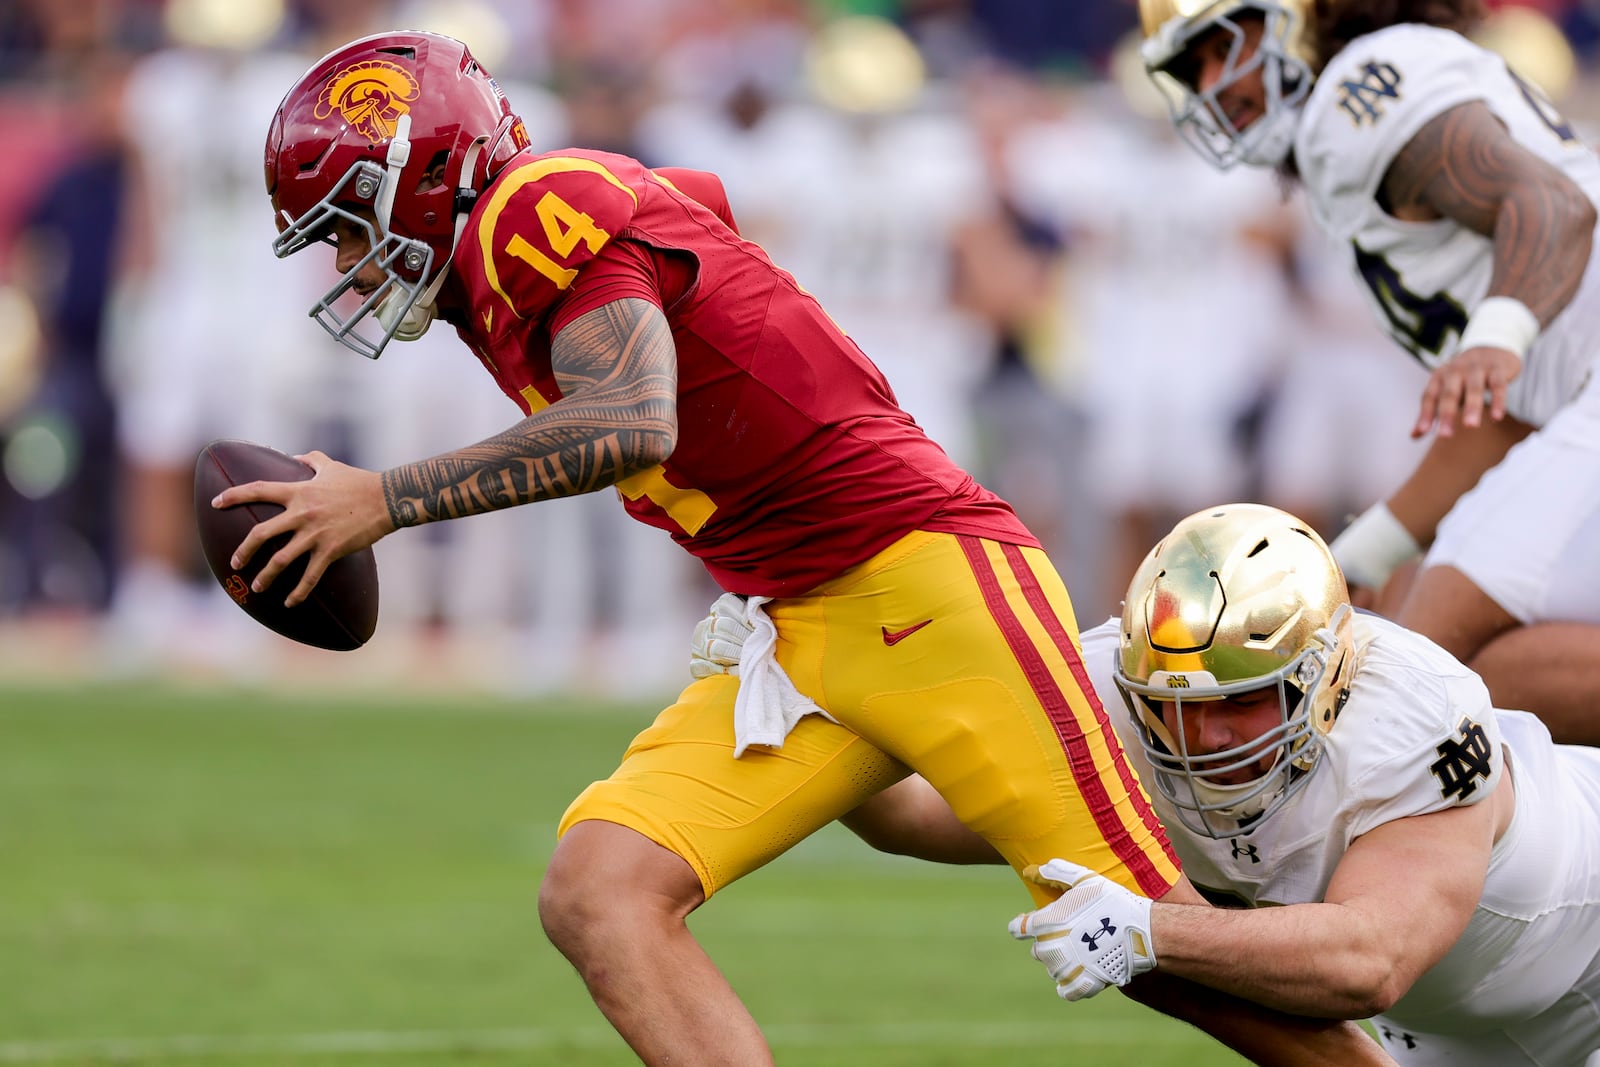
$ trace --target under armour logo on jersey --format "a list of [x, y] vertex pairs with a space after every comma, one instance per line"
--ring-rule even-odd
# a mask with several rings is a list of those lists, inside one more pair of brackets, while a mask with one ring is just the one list
[[1238, 839], [1230, 839], [1230, 844], [1232, 848], [1232, 855], [1235, 860], [1246, 858], [1253, 864], [1261, 863], [1257, 845], [1251, 844], [1240, 845]]
[[1476, 790], [1479, 779], [1488, 781], [1492, 768], [1492, 747], [1482, 727], [1468, 718], [1463, 718], [1458, 727], [1461, 740], [1449, 739], [1435, 747], [1441, 757], [1430, 765], [1430, 771], [1438, 778], [1443, 797], [1464, 800]]
[[1408, 1033], [1395, 1031], [1385, 1025], [1379, 1028], [1383, 1039], [1389, 1043], [1393, 1043], [1397, 1040], [1404, 1044], [1407, 1049], [1414, 1049], [1417, 1043], [1415, 1037]]
[[1394, 66], [1388, 63], [1368, 62], [1361, 70], [1360, 80], [1348, 80], [1340, 83], [1338, 103], [1349, 115], [1358, 127], [1364, 122], [1375, 122], [1383, 116], [1382, 105], [1385, 99], [1399, 100], [1398, 88], [1401, 82], [1401, 76]]
[[1101, 922], [1101, 927], [1095, 931], [1083, 933], [1081, 939], [1088, 947], [1089, 951], [1093, 952], [1098, 951], [1098, 939], [1111, 936], [1116, 933], [1117, 927], [1109, 922], [1109, 917], [1102, 917]]

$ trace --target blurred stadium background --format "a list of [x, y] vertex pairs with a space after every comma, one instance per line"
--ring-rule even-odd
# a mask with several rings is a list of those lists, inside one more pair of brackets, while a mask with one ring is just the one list
[[[1404, 475], [1416, 453], [1405, 435], [1421, 375], [1370, 328], [1357, 291], [1305, 227], [1299, 203], [1261, 174], [1213, 175], [1174, 139], [1130, 49], [1136, 6], [1119, 0], [0, 0], [0, 385], [0, 960], [0, 1063], [103, 1062], [629, 1062], [537, 929], [531, 899], [560, 812], [684, 678], [688, 630], [715, 594], [692, 563], [600, 494], [400, 534], [377, 545], [384, 600], [377, 638], [354, 655], [302, 650], [255, 626], [222, 597], [200, 563], [188, 500], [195, 453], [212, 437], [237, 436], [377, 468], [436, 453], [503, 428], [516, 413], [444, 329], [371, 365], [331, 344], [305, 315], [328, 264], [273, 260], [259, 162], [267, 120], [286, 86], [314, 57], [356, 35], [407, 25], [460, 35], [503, 83], [538, 145], [598, 147], [721, 173], [742, 224], [854, 334], [937, 441], [1016, 505], [1051, 550], [1088, 625], [1112, 611], [1133, 565], [1172, 518], [1223, 499], [1260, 499], [1305, 515], [1327, 535]], [[874, 856], [841, 832], [811, 842], [710, 909], [700, 925], [792, 1064], [1056, 1062], [1067, 1052], [1101, 1064], [1234, 1062], [1119, 998], [1063, 1010], [998, 929], [1023, 896], [999, 873], [937, 870]], [[1600, 0], [1497, 4], [1484, 36], [1586, 130], [1600, 117]]]

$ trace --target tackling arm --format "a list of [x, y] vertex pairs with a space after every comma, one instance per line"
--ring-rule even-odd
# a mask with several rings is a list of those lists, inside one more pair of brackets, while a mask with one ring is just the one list
[[1161, 970], [1289, 1013], [1359, 1020], [1387, 1011], [1460, 938], [1481, 895], [1501, 805], [1510, 803], [1508, 776], [1492, 798], [1481, 803], [1393, 821], [1376, 828], [1349, 846], [1330, 883], [1323, 902], [1241, 911], [1208, 910], [1157, 903], [1152, 910], [1152, 934]]
[[[1360, 1026], [1339, 1020], [1293, 1016], [1175, 976], [1153, 970], [1122, 988], [1132, 999], [1196, 1027], [1256, 1063], [1281, 1067], [1358, 1067], [1393, 1064], [1391, 1060]], [[939, 794], [921, 776], [913, 775], [877, 795], [840, 821], [877, 849], [941, 863], [1004, 863], [987, 841], [961, 824]], [[1214, 916], [1222, 913], [1207, 904], [1185, 878], [1172, 888], [1157, 906]]]
[[[1289, 1014], [1215, 988], [1206, 988], [1174, 974], [1151, 971], [1158, 966], [1150, 925], [1153, 909], [1163, 907], [1209, 920], [1226, 914], [1206, 904], [1186, 878], [1178, 880], [1157, 905], [1077, 864], [1057, 859], [1023, 873], [1030, 880], [1066, 890], [1054, 903], [1015, 918], [1009, 926], [1013, 937], [1033, 941], [1032, 953], [1056, 980], [1058, 995], [1069, 1000], [1084, 999], [1115, 983], [1144, 1004], [1189, 1023], [1257, 1063], [1274, 1067], [1326, 1067], [1349, 1064], [1386, 1064], [1392, 1062], [1355, 1022]], [[1241, 940], [1231, 950], [1254, 958], [1257, 947]]]
[[[1393, 1062], [1358, 1025], [1342, 1021], [1285, 1014], [1162, 971], [1167, 968], [1164, 954], [1157, 969], [1122, 987], [1132, 999], [1192, 1025], [1257, 1063], [1289, 1067], [1355, 1067], [1359, 1065], [1387, 1065]], [[882, 792], [840, 820], [878, 850], [944, 863], [1003, 863], [991, 845], [961, 824], [937, 792], [921, 776], [913, 775]], [[1154, 907], [1199, 912], [1203, 919], [1223, 914], [1209, 906], [1186, 880], [1182, 880]]]
[[1286, 1067], [1386, 1067], [1395, 1063], [1357, 1023], [1286, 1015], [1197, 984], [1153, 971], [1123, 989], [1131, 999], [1196, 1027], [1257, 1064]]

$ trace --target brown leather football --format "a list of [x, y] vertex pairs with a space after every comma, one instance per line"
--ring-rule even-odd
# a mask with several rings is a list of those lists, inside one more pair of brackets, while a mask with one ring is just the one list
[[241, 571], [230, 566], [231, 555], [256, 524], [283, 511], [277, 504], [255, 502], [224, 509], [212, 508], [210, 501], [227, 487], [259, 481], [300, 481], [313, 477], [313, 469], [293, 457], [266, 445], [224, 438], [206, 445], [197, 459], [194, 482], [194, 504], [200, 539], [209, 567], [230, 597], [250, 616], [280, 635], [314, 647], [339, 651], [359, 648], [373, 635], [378, 617], [379, 589], [375, 557], [370, 547], [333, 562], [305, 602], [291, 609], [283, 601], [304, 575], [305, 558], [295, 561], [262, 594], [251, 591], [250, 583], [264, 562], [288, 542], [288, 536], [277, 537], [263, 545]]

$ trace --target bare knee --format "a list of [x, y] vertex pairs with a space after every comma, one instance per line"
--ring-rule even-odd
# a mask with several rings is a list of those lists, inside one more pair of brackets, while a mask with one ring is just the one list
[[614, 823], [595, 820], [578, 823], [562, 836], [540, 885], [538, 907], [541, 924], [552, 943], [570, 960], [578, 965], [607, 939], [614, 939], [619, 923], [636, 929], [642, 926], [682, 926], [687, 915], [706, 899], [698, 876], [684, 859], [633, 830]]

